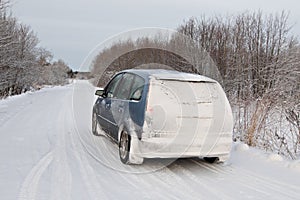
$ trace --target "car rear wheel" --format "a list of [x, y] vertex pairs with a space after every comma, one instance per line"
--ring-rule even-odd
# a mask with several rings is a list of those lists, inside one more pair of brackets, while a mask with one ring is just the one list
[[129, 164], [130, 148], [131, 138], [129, 134], [126, 133], [128, 132], [122, 131], [119, 142], [119, 154], [121, 162], [125, 164]]

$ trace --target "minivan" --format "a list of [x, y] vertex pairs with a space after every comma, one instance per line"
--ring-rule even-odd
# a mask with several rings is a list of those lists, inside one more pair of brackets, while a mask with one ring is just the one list
[[224, 91], [218, 82], [210, 78], [200, 75], [169, 70], [155, 69], [148, 70], [142, 69], [132, 69], [119, 72], [111, 79], [104, 89], [96, 90], [95, 93], [98, 97], [93, 107], [92, 118], [92, 131], [95, 136], [104, 133], [118, 144], [120, 161], [125, 164], [139, 164], [143, 163], [144, 158], [168, 158], [199, 157], [204, 159], [209, 162], [223, 162], [228, 159], [232, 143], [233, 121], [231, 108]]

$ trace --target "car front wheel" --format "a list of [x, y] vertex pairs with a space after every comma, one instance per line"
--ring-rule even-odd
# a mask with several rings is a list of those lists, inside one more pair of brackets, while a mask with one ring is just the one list
[[99, 136], [98, 130], [97, 129], [98, 125], [97, 116], [96, 112], [93, 112], [92, 117], [92, 133], [97, 136]]

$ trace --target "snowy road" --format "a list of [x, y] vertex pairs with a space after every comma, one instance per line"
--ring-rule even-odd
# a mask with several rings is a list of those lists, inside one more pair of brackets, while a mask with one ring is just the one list
[[71, 85], [61, 87], [49, 88], [0, 101], [0, 199], [16, 199], [20, 200], [31, 199], [41, 200], [46, 199], [60, 200], [75, 199], [210, 199], [300, 199], [300, 162], [281, 161], [277, 156], [270, 156], [263, 152], [253, 149], [248, 150], [246, 145], [234, 144], [230, 161], [224, 165], [218, 164], [209, 164], [199, 159], [180, 159], [172, 163], [167, 160], [146, 160], [142, 166], [129, 166], [121, 164], [119, 160], [117, 146], [104, 136], [96, 137], [92, 135], [90, 126], [94, 87], [82, 81]]

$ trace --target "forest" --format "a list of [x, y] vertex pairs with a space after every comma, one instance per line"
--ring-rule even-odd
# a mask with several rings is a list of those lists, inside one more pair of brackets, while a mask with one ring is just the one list
[[39, 46], [39, 40], [37, 36], [30, 26], [18, 22], [18, 19], [13, 16], [10, 10], [11, 6], [10, 1], [0, 0], [0, 98], [22, 93], [34, 89], [38, 89], [44, 85], [58, 85], [67, 83], [67, 78], [72, 76], [72, 70], [61, 60], [53, 61], [53, 56], [51, 52], [44, 48]]

